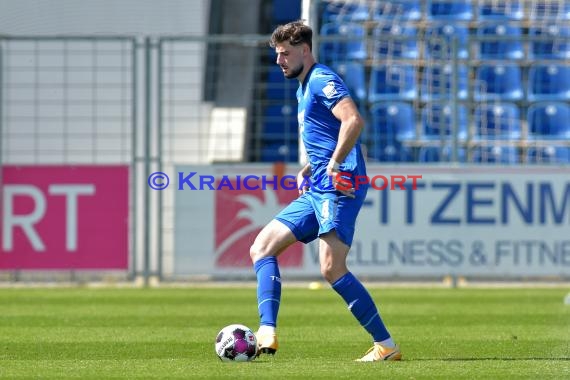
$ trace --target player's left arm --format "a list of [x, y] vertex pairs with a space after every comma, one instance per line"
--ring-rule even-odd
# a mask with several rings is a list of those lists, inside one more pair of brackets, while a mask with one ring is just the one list
[[339, 166], [342, 163], [353, 148], [357, 141], [364, 127], [364, 122], [353, 100], [349, 96], [342, 99], [333, 107], [332, 112], [336, 118], [340, 120], [341, 124], [337, 144], [327, 168], [327, 174], [331, 176], [335, 173], [332, 172], [338, 172]]

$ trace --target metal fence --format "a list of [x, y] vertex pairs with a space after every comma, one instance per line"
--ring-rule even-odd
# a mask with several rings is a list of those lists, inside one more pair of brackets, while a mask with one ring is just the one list
[[132, 144], [136, 119], [135, 111], [136, 73], [135, 41], [129, 38], [73, 37], [62, 38], [20, 37], [1, 37], [2, 63], [2, 158], [4, 163], [30, 164], [60, 162], [78, 163], [87, 162], [131, 162]]

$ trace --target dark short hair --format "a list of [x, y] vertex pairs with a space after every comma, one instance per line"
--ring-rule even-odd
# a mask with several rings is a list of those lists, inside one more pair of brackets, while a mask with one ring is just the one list
[[270, 44], [271, 48], [275, 48], [277, 44], [288, 41], [293, 46], [305, 43], [309, 46], [310, 50], [312, 50], [312, 39], [313, 31], [309, 26], [304, 24], [302, 20], [297, 20], [277, 27], [273, 32], [271, 37]]

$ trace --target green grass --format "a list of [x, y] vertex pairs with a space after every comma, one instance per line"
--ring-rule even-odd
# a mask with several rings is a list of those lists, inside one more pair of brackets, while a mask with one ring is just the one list
[[553, 379], [570, 378], [570, 306], [562, 305], [567, 289], [370, 289], [381, 310], [384, 320], [403, 351], [405, 361], [386, 363], [356, 363], [352, 361], [369, 347], [369, 338], [349, 313], [339, 296], [329, 289], [313, 290], [285, 287], [283, 293], [279, 326], [281, 347], [275, 358], [263, 357], [251, 363], [223, 363], [215, 356], [213, 341], [219, 329], [230, 323], [243, 323], [255, 329], [257, 325], [255, 289], [212, 288], [164, 289], [0, 289], [0, 378], [102, 379], [107, 378], [138, 378], [331, 379], [399, 378], [404, 379], [480, 379], [530, 378]]

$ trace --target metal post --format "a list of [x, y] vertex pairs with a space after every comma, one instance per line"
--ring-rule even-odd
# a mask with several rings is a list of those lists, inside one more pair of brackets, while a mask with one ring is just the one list
[[[473, 154], [472, 143], [474, 137], [473, 134], [473, 129], [469, 127], [473, 124], [473, 117], [472, 112], [467, 112], [467, 135], [465, 145], [465, 160], [467, 163], [471, 163], [473, 158]], [[474, 105], [474, 98], [475, 86], [479, 85], [476, 80], [474, 76], [468, 74], [467, 83], [467, 98], [466, 100], [468, 105]], [[471, 48], [468, 44], [468, 61], [466, 65], [468, 72], [471, 72], [475, 66], [471, 62]], [[475, 41], [478, 45], [480, 42], [477, 38]]]
[[0, 41], [0, 211], [4, 210], [3, 209], [3, 191], [4, 187], [3, 178], [3, 132], [3, 88], [4, 90], [3, 81], [3, 72], [4, 68], [3, 61], [3, 44], [1, 39]]
[[137, 106], [138, 102], [138, 56], [138, 46], [136, 38], [133, 38], [131, 42], [132, 53], [131, 72], [131, 123], [131, 176], [132, 180], [131, 187], [131, 204], [132, 210], [131, 229], [132, 233], [131, 264], [131, 279], [135, 279], [137, 272], [138, 238], [137, 229], [138, 223], [138, 196], [137, 156], [138, 138], [137, 130], [138, 116], [138, 110]]
[[[151, 99], [152, 81], [151, 62], [151, 42], [150, 37], [145, 37], [145, 101], [145, 129], [144, 142], [145, 146], [144, 155], [144, 176], [148, 176], [150, 172], [151, 146], [151, 119], [152, 113], [151, 108], [152, 104]], [[151, 206], [150, 193], [150, 187], [145, 184], [144, 189], [144, 245], [143, 249], [144, 253], [143, 276], [145, 287], [149, 285], [150, 250], [151, 216], [150, 210]]]
[[[162, 157], [162, 125], [163, 95], [162, 91], [163, 77], [163, 41], [159, 40], [157, 52], [158, 56], [157, 71], [157, 163], [159, 172], [163, 172]], [[157, 275], [159, 280], [162, 280], [162, 271], [163, 267], [162, 263], [163, 257], [163, 198], [162, 191], [158, 191], [158, 200], [157, 221]]]
[[452, 39], [452, 63], [451, 88], [451, 111], [452, 115], [451, 132], [452, 133], [451, 162], [457, 163], [458, 159], [458, 122], [459, 118], [458, 117], [457, 96], [458, 90], [458, 77], [459, 73], [457, 51], [458, 53], [458, 39], [456, 35]]

